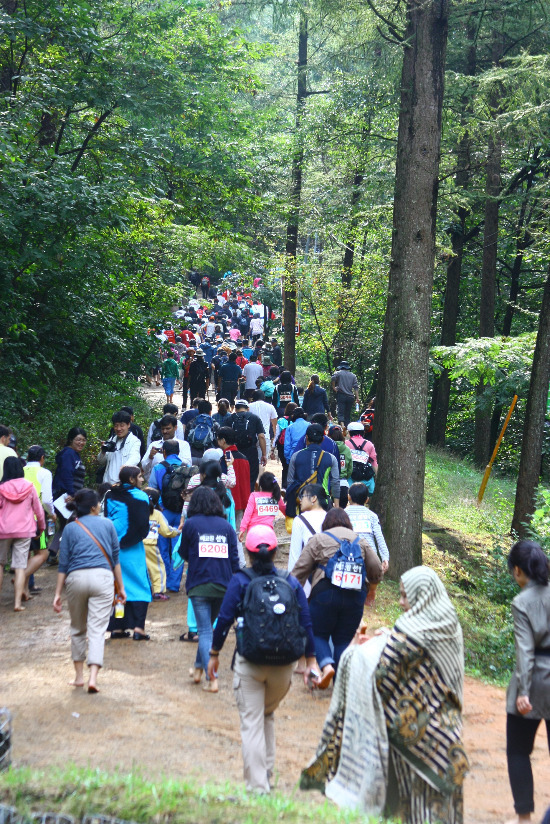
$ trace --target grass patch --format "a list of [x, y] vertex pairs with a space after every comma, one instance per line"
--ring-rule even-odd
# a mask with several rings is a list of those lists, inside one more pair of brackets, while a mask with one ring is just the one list
[[226, 784], [200, 786], [194, 782], [169, 779], [150, 781], [139, 772], [124, 774], [68, 766], [61, 770], [53, 769], [46, 772], [23, 768], [14, 768], [5, 773], [0, 773], [0, 798], [4, 804], [15, 807], [20, 814], [28, 815], [32, 812], [52, 812], [81, 818], [85, 815], [99, 815], [112, 816], [139, 824], [228, 824], [271, 824], [274, 820], [294, 823], [314, 821], [318, 824], [351, 824], [358, 822], [376, 821], [359, 814], [340, 810], [328, 801], [303, 800], [275, 792], [266, 797], [248, 794], [241, 788]]

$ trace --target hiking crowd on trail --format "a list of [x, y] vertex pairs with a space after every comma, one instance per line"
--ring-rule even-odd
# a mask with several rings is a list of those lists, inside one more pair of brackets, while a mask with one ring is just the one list
[[[21, 614], [40, 590], [33, 578], [44, 562], [58, 567], [53, 609], [60, 613], [65, 595], [68, 603], [75, 688], [85, 688], [84, 663], [90, 668], [86, 691], [97, 694], [106, 638], [151, 642], [146, 625], [151, 602], [163, 603], [180, 591], [185, 570], [187, 625], [179, 640], [197, 645], [189, 677], [207, 693], [219, 692], [219, 653], [235, 625], [236, 647], [233, 663], [233, 688], [240, 718], [245, 784], [250, 791], [270, 792], [275, 762], [274, 713], [298, 671], [308, 689], [326, 690], [334, 683], [333, 698], [315, 757], [302, 774], [302, 787], [322, 789], [336, 803], [375, 815], [399, 815], [410, 824], [463, 821], [462, 784], [469, 767], [462, 743], [463, 640], [458, 617], [437, 574], [421, 566], [402, 575], [399, 594], [403, 613], [394, 626], [369, 635], [363, 618], [391, 561], [378, 516], [368, 507], [379, 467], [373, 438], [374, 398], [361, 413], [358, 379], [343, 360], [330, 380], [337, 407], [333, 418], [327, 392], [315, 374], [304, 389], [284, 366], [278, 340], [266, 336], [266, 309], [249, 297], [228, 292], [207, 308], [196, 299], [177, 312], [174, 327], [158, 333], [158, 359], [147, 372], [147, 382], [163, 386], [167, 400], [162, 413], [141, 429], [130, 406], [114, 412], [97, 456], [94, 489], [84, 485], [89, 471], [81, 457], [89, 438], [79, 422], [68, 432], [65, 445], [55, 456], [55, 474], [46, 469], [46, 451], [37, 443], [21, 459], [9, 427], [0, 425], [0, 586], [5, 566], [14, 573], [14, 610]], [[550, 595], [547, 558], [537, 544], [522, 540], [514, 545], [507, 563], [522, 591], [513, 601], [517, 666], [508, 696], [507, 755], [517, 821], [528, 821], [534, 808], [530, 758], [537, 727], [545, 719], [550, 740]], [[280, 515], [291, 540], [286, 571], [275, 566], [279, 542], [274, 527]], [[265, 467], [269, 459], [280, 462], [280, 479]], [[211, 295], [212, 284], [198, 281], [204, 300]]]

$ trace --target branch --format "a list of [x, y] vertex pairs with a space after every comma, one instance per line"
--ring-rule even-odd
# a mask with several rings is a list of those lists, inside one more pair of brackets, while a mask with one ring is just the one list
[[82, 145], [79, 150], [76, 158], [71, 167], [71, 173], [74, 173], [77, 169], [80, 162], [86, 150], [88, 144], [91, 139], [99, 130], [104, 122], [112, 113], [118, 104], [115, 103], [111, 109], [103, 113], [98, 119], [84, 140]]
[[327, 364], [329, 368], [329, 372], [333, 373], [332, 372], [331, 357], [330, 349], [326, 344], [322, 333], [313, 301], [310, 299], [310, 304], [321, 341], [326, 354]]
[[[404, 33], [399, 32], [393, 23], [378, 11], [371, 0], [367, 0], [367, 4], [372, 11], [375, 15], [379, 19], [386, 25], [391, 33], [396, 39], [401, 44], [404, 40]], [[384, 37], [383, 33], [378, 29], [381, 35]]]

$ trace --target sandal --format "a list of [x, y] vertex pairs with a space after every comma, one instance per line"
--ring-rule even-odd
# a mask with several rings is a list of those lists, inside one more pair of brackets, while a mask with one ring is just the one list
[[179, 640], [183, 642], [191, 642], [198, 643], [198, 632], [189, 631], [180, 635]]
[[136, 641], [149, 641], [150, 639], [150, 635], [146, 634], [139, 633], [134, 631], [133, 636], [133, 640]]
[[118, 630], [116, 631], [112, 631], [110, 635], [111, 639], [118, 639], [129, 638], [131, 633], [127, 631], [122, 631]]

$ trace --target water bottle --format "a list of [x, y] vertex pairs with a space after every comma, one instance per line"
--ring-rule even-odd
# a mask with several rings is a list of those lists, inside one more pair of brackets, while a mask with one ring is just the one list
[[355, 411], [358, 412], [359, 412], [360, 408], [359, 404], [360, 403], [356, 402], [355, 407]]
[[55, 522], [51, 519], [47, 519], [47, 534], [49, 538], [55, 534]]
[[242, 649], [243, 642], [244, 622], [244, 617], [238, 617], [236, 624], [236, 630], [237, 650], [240, 652]]
[[120, 619], [124, 617], [124, 605], [121, 599], [117, 595], [115, 606], [115, 619]]

